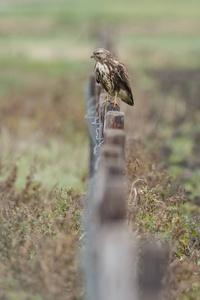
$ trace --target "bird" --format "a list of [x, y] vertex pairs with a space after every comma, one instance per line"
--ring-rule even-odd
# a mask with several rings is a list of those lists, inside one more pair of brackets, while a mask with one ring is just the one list
[[104, 102], [105, 105], [109, 100], [109, 95], [115, 97], [114, 101], [110, 102], [114, 104], [114, 107], [119, 105], [117, 101], [117, 97], [121, 98], [121, 100], [131, 106], [134, 106], [134, 101], [131, 87], [127, 69], [123, 63], [115, 59], [115, 57], [107, 50], [103, 48], [98, 48], [92, 53], [91, 58], [95, 59], [96, 62], [94, 68], [95, 69], [96, 81], [97, 83], [101, 84], [102, 88], [107, 92], [107, 98]]

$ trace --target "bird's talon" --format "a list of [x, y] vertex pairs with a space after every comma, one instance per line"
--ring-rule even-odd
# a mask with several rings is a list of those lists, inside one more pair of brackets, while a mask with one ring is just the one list
[[109, 102], [109, 98], [108, 98], [101, 104], [105, 104], [104, 105], [108, 102]]
[[104, 105], [108, 102], [110, 102], [109, 98], [109, 94], [107, 92], [107, 98], [106, 99], [102, 104]]
[[119, 106], [118, 102], [115, 100], [110, 103], [114, 105], [114, 109], [116, 105]]

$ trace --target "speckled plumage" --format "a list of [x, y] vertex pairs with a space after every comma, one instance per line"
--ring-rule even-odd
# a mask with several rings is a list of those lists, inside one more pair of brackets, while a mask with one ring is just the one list
[[106, 92], [112, 96], [118, 96], [121, 100], [130, 105], [133, 106], [134, 102], [128, 74], [127, 70], [124, 64], [116, 60], [114, 56], [110, 52], [103, 48], [99, 48], [94, 51], [91, 57], [95, 59], [96, 61], [94, 69], [95, 69], [96, 81], [101, 84], [101, 85]]

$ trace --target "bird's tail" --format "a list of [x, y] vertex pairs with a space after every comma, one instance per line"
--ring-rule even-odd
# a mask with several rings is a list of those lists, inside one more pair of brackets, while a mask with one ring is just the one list
[[120, 99], [129, 105], [132, 106], [134, 105], [134, 101], [133, 96], [131, 91], [123, 91], [119, 93], [119, 97], [122, 98]]
[[134, 105], [134, 101], [132, 93], [130, 93], [129, 98], [126, 100], [128, 100], [127, 103], [128, 105], [133, 106]]

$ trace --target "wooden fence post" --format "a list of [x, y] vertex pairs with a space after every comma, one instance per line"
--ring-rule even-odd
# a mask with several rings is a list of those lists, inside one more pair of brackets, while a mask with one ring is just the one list
[[96, 281], [95, 285], [97, 294], [93, 297], [98, 300], [119, 300], [123, 299], [130, 300], [137, 300], [136, 273], [137, 273], [136, 254], [136, 249], [133, 237], [131, 242], [125, 222], [126, 203], [125, 198], [123, 171], [123, 154], [124, 149], [119, 145], [104, 144], [100, 150], [100, 166], [96, 178], [96, 183], [94, 188], [95, 192], [94, 197], [96, 219], [98, 223], [94, 238], [93, 259], [96, 277]]
[[[123, 175], [119, 168], [114, 167], [112, 163], [108, 166], [110, 167], [106, 166], [99, 171], [99, 182], [97, 183], [96, 190], [95, 201], [96, 207], [97, 217], [101, 225], [104, 221], [123, 220], [125, 217], [125, 198], [123, 182]], [[113, 167], [113, 170], [108, 170]]]
[[141, 300], [160, 300], [161, 298], [161, 294], [163, 286], [162, 282], [163, 272], [162, 268], [163, 268], [166, 263], [166, 253], [164, 253], [163, 249], [158, 247], [156, 244], [156, 242], [152, 243], [149, 242], [141, 248], [141, 257], [139, 267], [139, 282], [141, 293]]
[[99, 168], [100, 170], [102, 166], [103, 167], [107, 164], [113, 163], [116, 167], [117, 166], [121, 167], [122, 170], [123, 166], [123, 150], [119, 145], [117, 146], [106, 144], [105, 144], [101, 147], [100, 152], [100, 164]]
[[104, 126], [104, 130], [107, 129], [124, 129], [124, 114], [123, 112], [115, 111], [108, 111], [106, 115], [106, 120]]
[[117, 129], [106, 129], [104, 133], [104, 138], [105, 144], [118, 145], [119, 145], [123, 148], [121, 149], [125, 149], [125, 134], [123, 130], [121, 129], [115, 130]]
[[89, 80], [86, 82], [85, 89], [85, 98], [86, 102], [87, 114], [85, 117], [86, 118], [88, 123], [89, 137], [90, 150], [89, 169], [89, 178], [91, 178], [94, 174], [94, 168], [96, 159], [94, 153], [94, 148], [96, 145], [95, 133], [96, 127], [91, 124], [95, 121], [96, 113], [95, 111], [96, 107], [96, 81], [95, 76], [90, 76]]
[[124, 299], [129, 300], [138, 300], [137, 294], [136, 279], [137, 268], [136, 265], [136, 248], [134, 245], [134, 240], [130, 241], [130, 236], [125, 225], [122, 221], [107, 222], [106, 224], [102, 224], [101, 228], [97, 235], [95, 251], [96, 262], [97, 276], [98, 281], [97, 284], [97, 290], [98, 296], [92, 299], [105, 300], [120, 300]]
[[101, 85], [96, 83], [96, 116], [99, 117], [99, 113], [100, 101], [99, 102], [100, 98], [100, 94], [102, 93], [102, 87], [100, 86]]
[[[120, 109], [119, 105], [114, 107], [114, 106], [111, 102], [107, 102], [105, 105], [104, 102], [107, 98], [107, 94], [105, 93], [101, 93], [99, 99], [99, 114], [100, 120], [102, 124], [101, 135], [102, 138], [104, 138], [104, 130], [105, 118], [107, 114], [108, 111], [119, 111]], [[112, 97], [110, 97], [110, 101], [112, 100]]]

